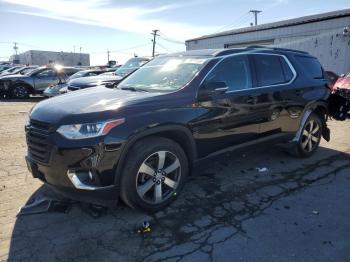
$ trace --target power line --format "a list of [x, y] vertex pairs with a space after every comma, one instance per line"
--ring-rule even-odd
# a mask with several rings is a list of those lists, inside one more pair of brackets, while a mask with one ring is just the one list
[[[123, 53], [121, 52], [125, 51], [141, 47], [148, 46], [151, 44], [149, 43], [145, 43], [143, 44], [142, 44], [126, 48], [117, 50], [109, 50], [110, 53]], [[106, 51], [98, 51], [94, 52], [90, 52], [90, 54], [99, 54], [106, 53]]]
[[163, 33], [161, 32], [159, 32], [160, 36], [160, 38], [162, 38], [164, 40], [175, 44], [179, 44], [183, 45], [185, 44], [184, 41], [177, 40], [169, 37]]
[[159, 46], [163, 49], [168, 52], [174, 52], [174, 50], [171, 50], [168, 48], [159, 43], [159, 40], [157, 43], [158, 47]]
[[239, 27], [236, 25], [240, 25], [244, 22], [242, 21], [245, 20], [249, 17], [250, 17], [250, 16], [249, 12], [247, 12], [243, 14], [237, 18], [232, 21], [231, 23], [224, 26], [218, 29], [216, 32], [219, 32], [225, 29], [226, 28]]

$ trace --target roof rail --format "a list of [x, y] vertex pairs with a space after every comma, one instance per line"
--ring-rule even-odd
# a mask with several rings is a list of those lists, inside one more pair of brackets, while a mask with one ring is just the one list
[[247, 46], [247, 49], [270, 49], [278, 51], [287, 51], [299, 53], [305, 54], [309, 54], [309, 53], [304, 51], [291, 49], [285, 48], [273, 47], [265, 46], [253, 45], [251, 46]]

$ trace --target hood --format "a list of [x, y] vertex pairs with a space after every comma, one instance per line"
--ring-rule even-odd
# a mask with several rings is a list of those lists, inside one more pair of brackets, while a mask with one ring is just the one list
[[69, 86], [75, 87], [79, 89], [95, 86], [102, 85], [105, 83], [108, 83], [121, 80], [123, 78], [122, 77], [115, 75], [100, 75], [96, 76], [84, 77], [71, 80], [68, 83]]
[[120, 110], [133, 105], [144, 102], [152, 97], [162, 95], [159, 93], [137, 92], [125, 90], [111, 89], [100, 86], [98, 87], [90, 88], [85, 90], [81, 90], [45, 100], [37, 104], [33, 109], [30, 116], [33, 119], [53, 124], [62, 123], [76, 123], [82, 120], [81, 119], [82, 115], [84, 115], [84, 120], [88, 121], [105, 120], [110, 119], [117, 116]]

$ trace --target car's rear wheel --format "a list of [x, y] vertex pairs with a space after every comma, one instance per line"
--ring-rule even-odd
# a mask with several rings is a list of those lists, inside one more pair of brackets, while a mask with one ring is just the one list
[[302, 129], [302, 131], [299, 139], [294, 149], [294, 152], [296, 156], [301, 157], [308, 157], [312, 155], [318, 149], [320, 141], [321, 141], [322, 135], [323, 126], [321, 118], [316, 114], [312, 113], [307, 120]]
[[11, 96], [12, 98], [21, 99], [28, 98], [29, 96], [29, 90], [27, 86], [23, 85], [15, 85], [12, 89]]
[[185, 153], [179, 145], [170, 139], [159, 137], [152, 137], [140, 141], [135, 144], [129, 153], [125, 164], [121, 182], [121, 196], [124, 202], [133, 208], [154, 212], [162, 209], [173, 201], [181, 189], [188, 174], [188, 161]]

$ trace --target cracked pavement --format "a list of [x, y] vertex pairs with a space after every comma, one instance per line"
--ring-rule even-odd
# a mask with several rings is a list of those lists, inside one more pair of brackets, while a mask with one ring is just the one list
[[[24, 159], [26, 148], [23, 128], [28, 111], [36, 101], [26, 102], [0, 102], [0, 261], [176, 261], [348, 261], [350, 254], [350, 211], [348, 207], [350, 200], [350, 121], [340, 122], [330, 121], [331, 135], [331, 143], [322, 141], [321, 147], [315, 155], [307, 159], [296, 159], [283, 152], [280, 147], [264, 147], [243, 153], [232, 153], [220, 156], [199, 168], [188, 180], [184, 189], [175, 202], [168, 208], [153, 215], [141, 213], [130, 209], [121, 203], [99, 218], [94, 218], [86, 213], [79, 204], [74, 204], [69, 213], [46, 213], [27, 216], [16, 217], [19, 208], [32, 199], [39, 196], [57, 196], [39, 181], [32, 178], [27, 169]], [[136, 233], [143, 221], [150, 221], [151, 232], [143, 234]], [[258, 168], [267, 167], [267, 172], [258, 172]]]

